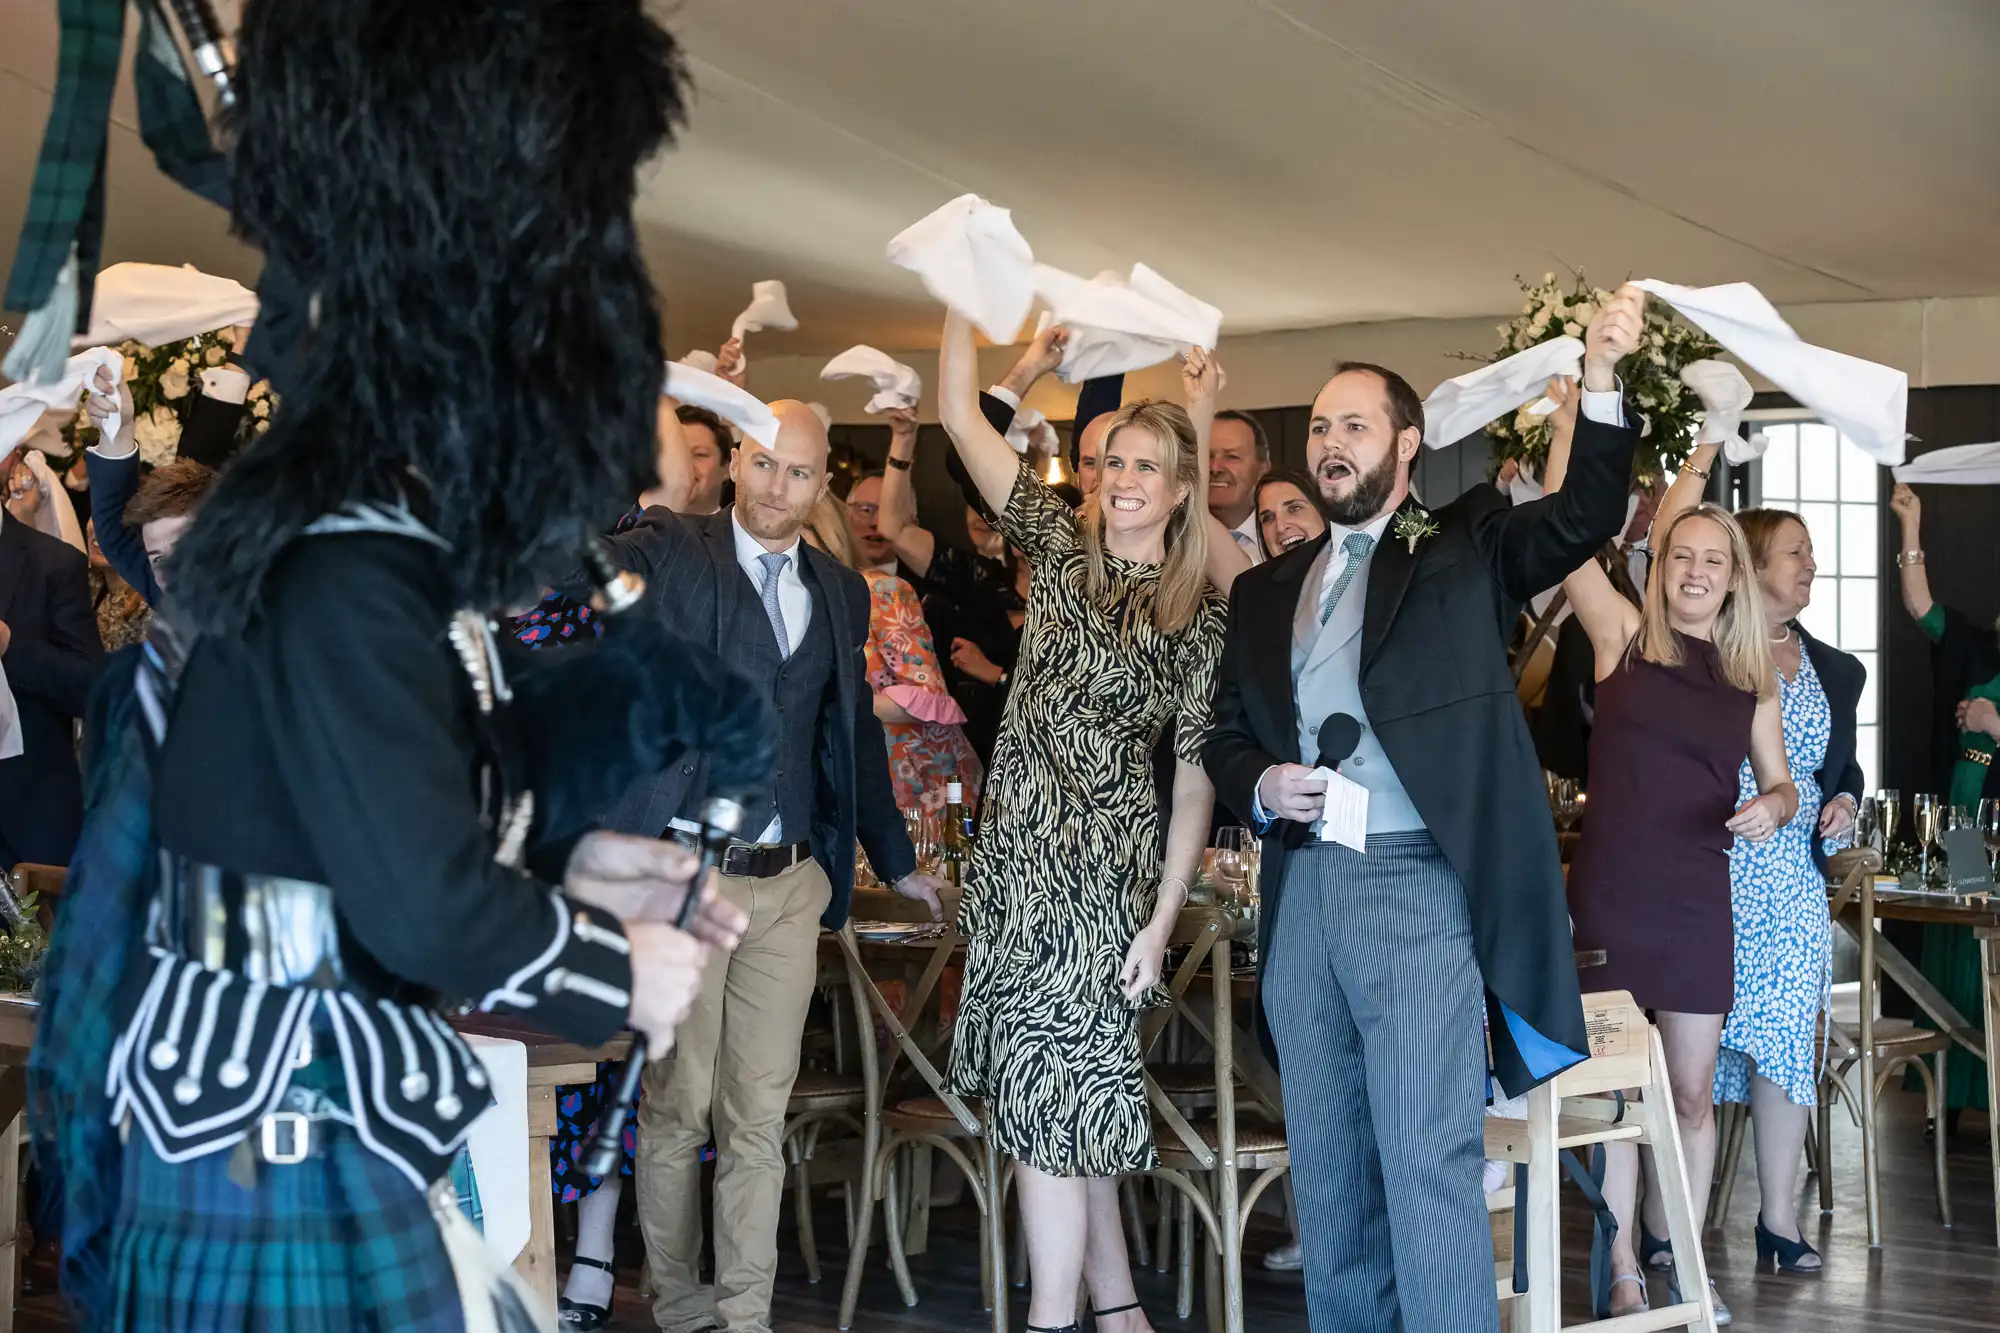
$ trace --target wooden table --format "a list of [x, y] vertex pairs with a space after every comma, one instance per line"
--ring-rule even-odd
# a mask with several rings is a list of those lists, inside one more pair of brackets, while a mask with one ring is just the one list
[[[557, 1280], [554, 1250], [553, 1199], [548, 1144], [556, 1127], [555, 1090], [558, 1085], [591, 1082], [599, 1060], [623, 1058], [627, 1042], [622, 1038], [599, 1051], [578, 1047], [489, 1015], [456, 1024], [464, 1031], [522, 1042], [527, 1049], [530, 1240], [514, 1266], [543, 1304], [542, 1315], [552, 1320], [556, 1312]], [[0, 1237], [0, 1333], [12, 1333], [19, 1268], [18, 1237], [13, 1221], [19, 1216], [22, 1113], [25, 1102], [25, 1062], [35, 1036], [38, 1004], [23, 997], [0, 996]]]
[[[1987, 899], [1961, 899], [1939, 895], [1907, 893], [1880, 887], [1875, 898], [1875, 918], [1970, 928], [1978, 942], [1981, 962], [1983, 1006], [1978, 1027], [1957, 1011], [1921, 972], [1896, 947], [1878, 933], [1872, 945], [1879, 969], [1906, 991], [1942, 1031], [1985, 1064], [1989, 1104], [1989, 1157], [1996, 1188], [1996, 1220], [2000, 1220], [2000, 1064], [1987, 1056], [2000, 1030], [2000, 904]], [[1845, 931], [1860, 944], [1862, 926], [1858, 900], [1837, 918]], [[1861, 1003], [1870, 1007], [1877, 1002], [1869, 990], [1871, 978], [1864, 976]]]

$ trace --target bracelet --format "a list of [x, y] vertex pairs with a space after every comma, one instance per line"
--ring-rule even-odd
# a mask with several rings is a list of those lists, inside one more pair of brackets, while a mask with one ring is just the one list
[[1177, 876], [1170, 876], [1161, 879], [1158, 886], [1159, 892], [1164, 892], [1169, 885], [1178, 885], [1183, 895], [1184, 901], [1189, 895], [1189, 886], [1185, 880]]
[[1680, 471], [1693, 474], [1705, 480], [1709, 479], [1711, 472], [1698, 468], [1690, 461], [1681, 464]]
[[1925, 564], [1925, 553], [1923, 549], [1919, 548], [1904, 552], [1899, 552], [1895, 559], [1896, 567], [1901, 568]]
[[890, 454], [886, 460], [887, 466], [900, 471], [909, 471], [913, 465], [913, 459], [902, 459]]

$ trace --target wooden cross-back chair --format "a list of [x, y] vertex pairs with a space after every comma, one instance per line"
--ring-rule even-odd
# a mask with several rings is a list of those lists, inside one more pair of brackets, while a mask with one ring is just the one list
[[[842, 946], [851, 933], [851, 925], [838, 932], [822, 932], [818, 954], [821, 986], [833, 998], [834, 1069], [801, 1070], [791, 1091], [781, 1143], [792, 1170], [797, 1232], [810, 1283], [818, 1283], [822, 1275], [812, 1213], [813, 1162], [828, 1131], [852, 1133], [859, 1149], [856, 1168], [846, 1183], [846, 1215], [850, 1254], [854, 1253], [854, 1236], [862, 1214], [862, 1199], [873, 1187], [872, 1166], [881, 1135], [881, 1074], [866, 976], [853, 949]], [[852, 1023], [852, 1038], [844, 1037], [843, 1019]]]

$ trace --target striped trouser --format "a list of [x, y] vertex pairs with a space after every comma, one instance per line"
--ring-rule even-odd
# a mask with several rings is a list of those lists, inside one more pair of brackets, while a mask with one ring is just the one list
[[1490, 1233], [1481, 1186], [1486, 1063], [1482, 1032], [1483, 992], [1463, 886], [1427, 833], [1371, 836], [1366, 856], [1336, 844], [1312, 842], [1290, 856], [1271, 929], [1261, 995], [1278, 1050], [1303, 1251], [1310, 1327], [1318, 1333], [1481, 1333], [1499, 1327]]

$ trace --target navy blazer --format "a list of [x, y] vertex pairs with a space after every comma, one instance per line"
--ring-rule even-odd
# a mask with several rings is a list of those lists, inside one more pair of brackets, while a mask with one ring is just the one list
[[[814, 803], [809, 842], [833, 889], [823, 925], [835, 930], [847, 920], [858, 838], [879, 878], [892, 883], [916, 869], [916, 858], [894, 796], [883, 730], [873, 711], [873, 693], [866, 680], [865, 647], [869, 631], [870, 596], [863, 577], [802, 541], [803, 579], [813, 599], [814, 615], [824, 616], [836, 649], [834, 678], [818, 708]], [[737, 561], [730, 509], [706, 516], [685, 516], [654, 506], [630, 529], [606, 540], [617, 562], [647, 580], [650, 605], [662, 624], [734, 661], [730, 648], [745, 631], [768, 632], [758, 592]], [[660, 837], [692, 793], [703, 790], [706, 763], [693, 753], [664, 772], [635, 781], [607, 824], [616, 831]]]
[[141, 594], [148, 606], [158, 607], [161, 593], [140, 533], [125, 526], [124, 514], [141, 481], [141, 465], [137, 451], [122, 458], [109, 458], [87, 450], [85, 460], [92, 517], [97, 541], [113, 571]]
[[83, 797], [72, 724], [84, 715], [103, 652], [89, 590], [86, 558], [74, 548], [7, 515], [0, 515], [0, 621], [7, 624], [11, 640], [0, 662], [18, 709], [24, 749], [21, 755], [0, 761], [0, 870], [20, 862], [67, 865], [82, 825]]
[[[1842, 792], [1854, 798], [1857, 811], [1865, 780], [1857, 755], [1858, 702], [1866, 681], [1866, 669], [1857, 658], [1813, 637], [1795, 621], [1791, 625], [1799, 637], [1803, 653], [1809, 656], [1831, 709], [1831, 728], [1824, 760], [1815, 776], [1823, 804]], [[1824, 869], [1826, 860], [1817, 832], [1811, 839], [1816, 862]]]

